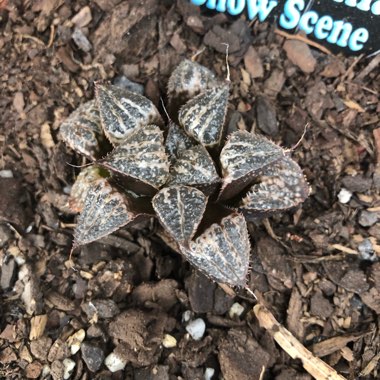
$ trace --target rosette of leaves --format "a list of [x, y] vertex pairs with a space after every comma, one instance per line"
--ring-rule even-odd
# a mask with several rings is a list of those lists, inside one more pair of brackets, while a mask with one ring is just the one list
[[83, 104], [67, 118], [60, 128], [61, 138], [72, 148], [92, 161], [92, 165], [83, 169], [72, 188], [70, 204], [74, 212], [80, 212], [74, 235], [74, 247], [90, 243], [144, 218], [157, 217], [169, 237], [174, 240], [180, 253], [199, 270], [215, 281], [234, 286], [245, 286], [251, 251], [247, 221], [258, 216], [291, 209], [302, 203], [308, 195], [308, 186], [301, 169], [286, 151], [263, 136], [245, 131], [236, 131], [225, 137], [225, 125], [229, 93], [229, 82], [219, 81], [209, 69], [189, 60], [184, 60], [173, 72], [168, 83], [168, 108], [171, 117], [166, 126], [157, 109], [150, 100], [141, 95], [107, 84], [96, 84], [96, 99]]

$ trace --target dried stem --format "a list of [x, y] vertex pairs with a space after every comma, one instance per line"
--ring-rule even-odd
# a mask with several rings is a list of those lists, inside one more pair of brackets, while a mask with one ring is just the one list
[[300, 359], [306, 371], [317, 380], [347, 380], [340, 375], [331, 367], [323, 361], [315, 356], [308, 350], [284, 327], [279, 323], [265, 306], [259, 304], [254, 306], [253, 310], [262, 328], [265, 328], [286, 353], [294, 359]]

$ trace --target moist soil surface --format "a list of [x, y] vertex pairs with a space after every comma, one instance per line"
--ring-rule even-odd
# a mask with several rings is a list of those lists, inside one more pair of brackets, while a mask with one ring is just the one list
[[[293, 360], [259, 324], [252, 310], [257, 301], [245, 290], [235, 289], [236, 295], [226, 294], [222, 288], [197, 272], [158, 237], [156, 219], [124, 230], [70, 253], [76, 217], [67, 207], [70, 188], [85, 161], [59, 139], [59, 126], [81, 103], [93, 98], [95, 81], [107, 81], [143, 93], [162, 110], [168, 76], [181, 60], [196, 55], [196, 61], [213, 70], [221, 80], [227, 76], [226, 46], [228, 42], [231, 91], [227, 123], [228, 130], [245, 129], [264, 134], [288, 150], [304, 170], [312, 192], [302, 207], [249, 225], [252, 249], [252, 265], [247, 284], [274, 315], [313, 355], [322, 359], [346, 379], [377, 379], [380, 375], [380, 325], [380, 200], [379, 55], [371, 58], [337, 56], [305, 43], [304, 37], [293, 39], [269, 25], [202, 11], [185, 1], [142, 0], [138, 1], [0, 0], [0, 296], [0, 379], [243, 379], [312, 380], [300, 360]], [[201, 318], [207, 327], [201, 339], [195, 340], [186, 330], [188, 323]]]

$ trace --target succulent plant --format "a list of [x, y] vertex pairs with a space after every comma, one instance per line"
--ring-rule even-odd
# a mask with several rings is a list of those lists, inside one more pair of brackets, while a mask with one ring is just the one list
[[72, 188], [70, 203], [72, 210], [80, 213], [74, 235], [74, 247], [90, 243], [142, 219], [156, 216], [170, 238], [176, 242], [179, 252], [199, 270], [215, 281], [233, 286], [245, 286], [251, 251], [247, 222], [253, 218], [295, 208], [307, 198], [309, 189], [301, 169], [285, 150], [263, 136], [245, 131], [236, 131], [225, 137], [225, 123], [229, 93], [229, 82], [218, 80], [210, 70], [190, 60], [185, 60], [173, 71], [168, 84], [168, 108], [171, 117], [166, 126], [158, 110], [148, 98], [108, 84], [96, 84], [96, 99], [83, 104], [67, 118], [60, 128], [61, 138], [72, 148], [92, 161], [92, 165], [83, 169]]

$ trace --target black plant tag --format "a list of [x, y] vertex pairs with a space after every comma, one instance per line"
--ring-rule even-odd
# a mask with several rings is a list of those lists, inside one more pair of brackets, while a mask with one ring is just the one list
[[295, 33], [301, 30], [305, 32], [309, 38], [322, 44], [334, 52], [343, 51], [347, 54], [372, 54], [380, 50], [380, 0], [327, 0], [321, 1], [305, 0], [200, 0], [189, 0], [193, 4], [220, 12], [226, 12], [232, 16], [236, 16], [245, 13], [249, 20], [257, 19], [261, 22], [265, 21], [274, 22], [282, 29], [291, 33]]

